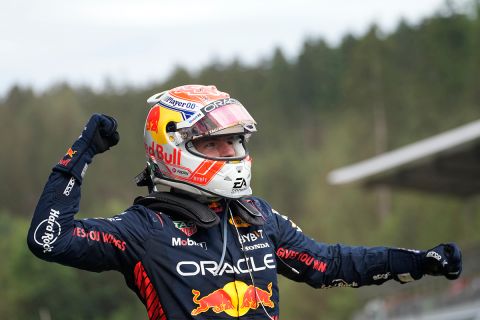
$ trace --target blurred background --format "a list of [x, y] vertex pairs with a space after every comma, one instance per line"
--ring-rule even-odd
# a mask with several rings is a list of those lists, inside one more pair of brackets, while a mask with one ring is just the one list
[[121, 276], [114, 272], [94, 274], [40, 261], [27, 250], [26, 235], [32, 213], [52, 166], [62, 157], [93, 112], [105, 113], [118, 118], [121, 144], [95, 159], [84, 181], [80, 217], [110, 216], [125, 210], [137, 195], [145, 194], [147, 190], [136, 187], [132, 178], [144, 168], [143, 126], [147, 112], [146, 98], [155, 93], [186, 83], [212, 84], [242, 101], [259, 124], [259, 133], [252, 138], [250, 148], [254, 159], [253, 192], [269, 201], [278, 211], [290, 216], [306, 233], [320, 242], [427, 249], [439, 243], [454, 241], [464, 249], [464, 274], [458, 282], [430, 278], [411, 284], [390, 283], [379, 287], [318, 290], [280, 278], [281, 312], [283, 319], [479, 319], [478, 311], [465, 312], [480, 304], [480, 206], [479, 187], [480, 139], [470, 144], [472, 170], [460, 177], [472, 179], [477, 188], [465, 195], [447, 187], [442, 193], [392, 186], [388, 182], [365, 189], [365, 183], [331, 185], [326, 178], [331, 171], [480, 120], [480, 4], [479, 0], [366, 1], [242, 1], [229, 3], [213, 0], [141, 1], [12, 1], [0, 0], [0, 162], [0, 253], [0, 313], [2, 319], [105, 319], [109, 320], [148, 319], [143, 306], [124, 284]]

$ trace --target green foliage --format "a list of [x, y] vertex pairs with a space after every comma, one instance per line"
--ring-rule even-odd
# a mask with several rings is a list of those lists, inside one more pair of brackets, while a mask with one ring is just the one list
[[26, 245], [26, 232], [28, 227], [26, 219], [19, 219], [3, 213], [0, 216], [0, 230], [2, 234], [2, 241], [0, 247], [4, 256], [0, 269], [0, 278], [3, 290], [0, 302], [0, 311], [2, 318], [11, 320], [36, 319], [48, 316], [53, 319], [109, 319], [114, 320], [140, 318], [145, 317], [145, 311], [143, 305], [138, 301], [133, 293], [120, 287], [118, 283], [123, 283], [123, 278], [119, 273], [109, 272], [104, 274], [90, 273], [42, 261], [33, 257]]
[[[330, 170], [412, 142], [480, 118], [480, 59], [480, 6], [475, 1], [474, 13], [460, 14], [451, 9], [433, 16], [414, 27], [403, 21], [392, 34], [384, 35], [374, 26], [362, 37], [347, 36], [337, 48], [331, 48], [323, 40], [309, 39], [295, 61], [289, 61], [278, 48], [270, 59], [257, 66], [247, 67], [236, 60], [227, 66], [213, 63], [194, 75], [179, 66], [165, 82], [142, 88], [110, 88], [102, 92], [95, 92], [88, 88], [73, 88], [66, 84], [59, 84], [42, 93], [16, 86], [0, 101], [0, 145], [2, 152], [0, 171], [0, 222], [2, 261], [0, 265], [0, 278], [3, 294], [0, 300], [0, 312], [5, 319], [36, 319], [49, 314], [53, 319], [109, 319], [114, 320], [147, 318], [143, 308], [117, 273], [93, 274], [41, 261], [28, 252], [25, 241], [29, 220], [51, 168], [76, 138], [91, 113], [96, 112], [112, 115], [118, 119], [121, 139], [118, 146], [96, 158], [84, 182], [80, 217], [113, 215], [127, 208], [135, 196], [147, 192], [134, 186], [132, 179], [144, 166], [143, 127], [147, 110], [145, 99], [155, 93], [185, 83], [215, 84], [219, 89], [229, 92], [245, 104], [259, 124], [259, 133], [253, 136], [250, 146], [254, 159], [253, 186], [256, 195], [264, 197], [279, 211], [290, 216], [309, 235], [321, 242], [427, 248], [439, 242], [452, 241], [467, 245], [479, 242], [479, 199], [462, 200], [440, 196], [393, 190], [391, 194], [391, 210], [385, 217], [378, 214], [376, 193], [352, 187], [328, 187], [325, 177]], [[317, 292], [307, 286], [281, 279], [282, 317], [289, 319], [347, 319], [353, 310], [362, 303], [362, 289], [335, 289]]]

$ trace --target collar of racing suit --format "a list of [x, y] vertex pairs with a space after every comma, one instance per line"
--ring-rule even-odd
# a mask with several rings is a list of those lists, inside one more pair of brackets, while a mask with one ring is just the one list
[[[145, 197], [136, 197], [134, 204], [142, 205], [150, 209], [164, 213], [172, 217], [193, 221], [198, 227], [209, 228], [215, 226], [221, 221], [217, 213], [219, 207], [223, 208], [222, 202], [227, 200], [218, 201], [208, 204], [199, 202], [186, 195], [181, 193], [165, 192], [154, 192]], [[264, 225], [264, 219], [259, 210], [252, 204], [250, 200], [244, 198], [229, 201], [228, 206], [234, 210], [236, 214], [246, 222], [253, 225]]]

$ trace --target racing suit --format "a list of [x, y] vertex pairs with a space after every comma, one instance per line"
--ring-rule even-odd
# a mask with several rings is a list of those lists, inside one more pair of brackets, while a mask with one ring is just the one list
[[169, 215], [150, 209], [146, 206], [135, 204], [120, 214], [109, 218], [96, 218], [75, 220], [74, 216], [79, 209], [81, 181], [64, 172], [54, 171], [50, 176], [35, 211], [28, 236], [28, 244], [32, 252], [41, 259], [91, 271], [117, 270], [122, 273], [129, 288], [133, 290], [145, 305], [149, 319], [279, 319], [279, 294], [277, 284], [277, 273], [281, 274], [293, 280], [305, 282], [315, 288], [322, 288], [346, 286], [353, 287], [382, 283], [392, 278], [403, 283], [423, 276], [419, 252], [381, 247], [351, 247], [338, 244], [330, 245], [320, 243], [304, 235], [292, 221], [273, 210], [264, 200], [254, 197], [248, 199], [259, 211], [264, 221], [263, 225], [252, 225], [242, 219], [222, 201], [210, 205], [220, 219], [220, 223], [210, 228], [202, 228], [188, 221], [177, 220]]

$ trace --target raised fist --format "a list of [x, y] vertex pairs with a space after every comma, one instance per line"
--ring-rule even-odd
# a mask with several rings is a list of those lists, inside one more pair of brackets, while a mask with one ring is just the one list
[[462, 259], [461, 252], [457, 245], [453, 243], [441, 244], [423, 253], [422, 262], [422, 267], [425, 274], [436, 276], [442, 275], [451, 280], [457, 279], [460, 275], [462, 270]]
[[81, 182], [88, 166], [92, 161], [92, 159], [96, 154], [104, 152], [119, 142], [119, 135], [117, 131], [117, 121], [113, 118], [109, 116], [101, 114], [93, 114], [84, 128], [81, 135], [67, 151], [63, 157], [54, 168], [55, 171], [60, 171], [71, 174], [80, 182]]
[[94, 147], [94, 153], [102, 153], [107, 150], [112, 146], [116, 145], [119, 141], [119, 133], [115, 130], [117, 130], [117, 121], [112, 117], [106, 115], [100, 114], [93, 114], [88, 122], [85, 127], [79, 139], [84, 139], [88, 146]]

